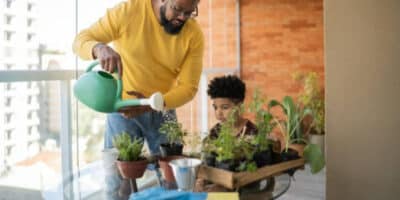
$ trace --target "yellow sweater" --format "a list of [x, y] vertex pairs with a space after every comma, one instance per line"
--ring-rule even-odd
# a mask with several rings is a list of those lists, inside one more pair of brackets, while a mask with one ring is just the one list
[[83, 59], [93, 59], [92, 54], [92, 48], [98, 43], [106, 43], [113, 42], [115, 50], [119, 53], [122, 58], [123, 68], [123, 74], [122, 78], [123, 84], [123, 99], [130, 98], [135, 98], [126, 94], [127, 91], [137, 91], [143, 94], [147, 97], [153, 93], [158, 91], [163, 94], [167, 108], [176, 108], [186, 103], [192, 99], [197, 91], [198, 84], [202, 68], [202, 62], [204, 43], [203, 35], [199, 26], [193, 18], [187, 21], [179, 34], [173, 35], [166, 33], [158, 21], [153, 11], [152, 7], [151, 0], [128, 0], [107, 11], [106, 15], [88, 28], [80, 32], [75, 39], [73, 46], [74, 52]]

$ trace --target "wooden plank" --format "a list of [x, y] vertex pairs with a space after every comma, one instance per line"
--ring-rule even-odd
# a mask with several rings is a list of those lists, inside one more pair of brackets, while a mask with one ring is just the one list
[[267, 178], [280, 173], [286, 170], [293, 168], [300, 167], [304, 166], [305, 160], [302, 158], [294, 160], [285, 162], [283, 162], [278, 164], [267, 166], [257, 169], [257, 171], [253, 172], [245, 172], [235, 173], [234, 175], [235, 187], [238, 188], [240, 187], [259, 180]]
[[233, 173], [228, 171], [216, 168], [210, 167], [203, 165], [199, 167], [198, 177], [200, 178], [211, 181], [214, 183], [221, 185], [227, 188], [234, 188], [233, 182], [234, 183], [233, 177]]
[[236, 173], [216, 168], [202, 165], [199, 170], [198, 177], [212, 182], [223, 186], [230, 189], [235, 189], [245, 185], [249, 183], [270, 177], [281, 173], [286, 170], [293, 168], [303, 167], [306, 161], [302, 158], [295, 160], [284, 162], [278, 164], [266, 166], [258, 169], [254, 172], [242, 172]]

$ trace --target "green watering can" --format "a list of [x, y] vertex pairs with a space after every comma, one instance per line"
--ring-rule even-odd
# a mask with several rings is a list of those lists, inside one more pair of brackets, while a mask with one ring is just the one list
[[105, 113], [116, 112], [123, 107], [130, 106], [149, 105], [153, 109], [159, 111], [164, 110], [164, 101], [161, 93], [159, 92], [154, 93], [150, 98], [146, 99], [139, 99], [121, 100], [122, 82], [121, 78], [116, 79], [110, 74], [104, 71], [93, 71], [91, 70], [100, 63], [97, 61], [91, 63], [84, 74], [79, 77], [74, 86], [74, 94], [79, 101], [94, 110]]

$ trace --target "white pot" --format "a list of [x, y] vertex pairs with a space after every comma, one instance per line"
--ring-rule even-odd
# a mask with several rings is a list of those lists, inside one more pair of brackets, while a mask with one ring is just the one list
[[324, 153], [326, 152], [325, 147], [325, 138], [324, 136], [326, 135], [322, 135], [310, 134], [309, 139], [309, 140], [311, 144], [315, 144], [319, 146], [322, 152], [322, 153], [324, 156], [324, 158], [326, 154]]

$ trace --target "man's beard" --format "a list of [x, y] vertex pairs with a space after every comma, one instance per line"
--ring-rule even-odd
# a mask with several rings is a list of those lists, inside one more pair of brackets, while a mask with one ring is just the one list
[[183, 24], [177, 26], [173, 25], [172, 20], [168, 20], [166, 17], [166, 9], [165, 5], [164, 5], [160, 7], [160, 14], [161, 24], [166, 32], [170, 34], [178, 34], [181, 30], [183, 27], [185, 23], [185, 21], [178, 20]]

